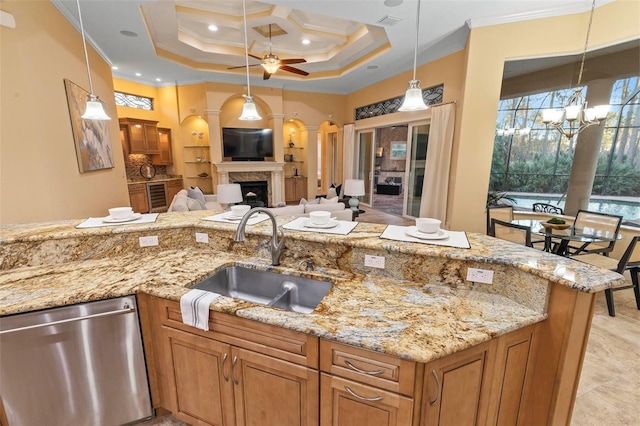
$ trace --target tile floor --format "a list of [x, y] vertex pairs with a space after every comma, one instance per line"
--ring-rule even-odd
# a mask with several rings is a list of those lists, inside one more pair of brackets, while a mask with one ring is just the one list
[[[571, 426], [640, 426], [640, 311], [636, 307], [633, 289], [614, 292], [616, 317], [608, 317], [604, 292], [596, 295], [596, 306], [572, 419]], [[384, 223], [402, 225], [411, 225], [414, 221], [362, 206], [367, 211], [357, 219], [363, 222]], [[170, 416], [164, 416], [156, 419], [138, 424], [141, 426], [185, 426], [185, 423], [179, 421]]]

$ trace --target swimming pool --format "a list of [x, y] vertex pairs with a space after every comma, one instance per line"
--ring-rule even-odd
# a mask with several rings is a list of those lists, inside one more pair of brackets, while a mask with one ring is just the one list
[[[599, 198], [592, 198], [589, 203], [588, 210], [617, 215], [622, 215], [625, 221], [635, 220], [634, 221], [640, 220], [640, 198], [637, 198], [635, 202], [632, 197], [625, 197], [631, 200], [623, 200], [612, 198]], [[539, 202], [546, 203], [556, 206], [556, 205], [564, 209], [565, 201], [564, 197], [559, 203], [560, 195], [550, 194], [532, 194], [508, 193], [508, 197], [513, 198], [515, 207], [531, 211], [533, 203]]]

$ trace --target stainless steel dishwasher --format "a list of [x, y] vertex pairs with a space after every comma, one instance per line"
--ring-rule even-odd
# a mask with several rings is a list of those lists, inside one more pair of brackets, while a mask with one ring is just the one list
[[5, 411], [9, 425], [14, 426], [75, 425], [120, 425], [151, 417], [152, 411], [135, 296], [124, 297], [4, 317], [0, 318], [0, 401]]

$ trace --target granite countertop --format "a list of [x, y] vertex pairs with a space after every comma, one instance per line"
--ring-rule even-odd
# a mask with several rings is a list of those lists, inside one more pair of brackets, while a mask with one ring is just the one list
[[127, 179], [127, 184], [135, 184], [153, 182], [162, 182], [174, 180], [182, 180], [182, 176], [164, 175], [157, 175], [151, 179], [147, 179], [140, 176], [133, 179]]
[[[348, 236], [288, 231], [286, 252], [303, 252], [305, 247], [319, 247], [316, 255], [338, 259], [339, 268], [321, 264], [312, 272], [301, 272], [289, 265], [273, 268], [265, 255], [256, 256], [250, 242], [272, 233], [269, 221], [247, 228], [246, 252], [231, 252], [225, 239], [237, 225], [200, 220], [213, 212], [196, 212], [161, 214], [156, 223], [85, 229], [74, 229], [81, 220], [0, 227], [0, 262], [5, 270], [0, 271], [0, 316], [138, 293], [145, 293], [177, 302], [191, 285], [210, 275], [223, 266], [235, 263], [245, 263], [253, 267], [333, 281], [334, 287], [311, 314], [300, 314], [261, 306], [224, 297], [217, 298], [210, 306], [214, 310], [422, 362], [427, 362], [545, 319], [548, 282], [569, 286], [579, 291], [593, 292], [619, 283], [621, 276], [577, 262], [476, 234], [468, 234], [472, 249], [459, 249], [423, 244], [406, 243], [379, 239], [385, 225], [360, 223]], [[491, 264], [499, 275], [503, 264], [525, 274], [511, 283], [481, 291], [464, 283], [453, 269], [460, 262]], [[387, 252], [386, 271], [362, 271], [357, 251], [363, 248], [368, 252]], [[152, 231], [171, 243], [142, 253], [135, 243], [131, 246], [123, 239], [130, 235], [144, 235]], [[185, 238], [193, 239], [193, 229], [210, 234], [210, 245], [187, 243]], [[431, 274], [428, 263], [445, 259], [448, 263], [426, 278], [421, 274]], [[26, 251], [29, 246], [34, 251], [26, 265], [18, 251]], [[519, 296], [520, 284], [531, 290], [530, 300]], [[412, 280], [398, 279], [399, 270], [421, 279]], [[292, 218], [278, 217], [279, 222], [285, 223]], [[496, 289], [514, 287], [500, 294]], [[99, 249], [108, 255], [96, 256]]]

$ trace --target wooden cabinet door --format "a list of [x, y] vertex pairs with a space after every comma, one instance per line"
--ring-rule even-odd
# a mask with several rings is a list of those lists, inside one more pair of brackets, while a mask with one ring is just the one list
[[173, 164], [172, 157], [171, 129], [163, 128], [158, 128], [158, 141], [159, 149], [160, 153], [156, 155], [152, 155], [152, 164], [157, 165], [169, 165]]
[[490, 401], [489, 418], [488, 423], [501, 426], [520, 425], [526, 425], [528, 421], [520, 416], [520, 412], [526, 375], [528, 370], [529, 354], [535, 326], [530, 326], [499, 337], [496, 352], [496, 365], [493, 377], [492, 394], [493, 396]]
[[298, 200], [298, 201], [302, 198], [307, 198], [307, 179], [305, 178], [295, 178], [294, 177], [296, 190], [295, 191], [296, 200]]
[[443, 426], [471, 426], [482, 423], [478, 420], [486, 415], [488, 400], [487, 384], [485, 384], [485, 378], [491, 377], [490, 366], [490, 350], [492, 342], [482, 344], [454, 354], [427, 364], [425, 370], [425, 391], [423, 397], [423, 403], [422, 426], [438, 425]]
[[157, 126], [155, 123], [143, 123], [144, 131], [144, 135], [146, 146], [146, 154], [160, 154], [159, 136]]
[[318, 424], [318, 407], [319, 403], [318, 386], [319, 379], [317, 371], [303, 366], [294, 364], [247, 350], [233, 347], [233, 375], [237, 426], [262, 426], [267, 425], [290, 426], [314, 426]]
[[413, 399], [393, 393], [338, 377], [322, 373], [321, 378], [321, 426], [408, 426], [412, 425], [413, 405]]
[[167, 181], [166, 186], [166, 199], [169, 204], [172, 202], [175, 196], [179, 191], [183, 189], [183, 185], [182, 180], [170, 180], [172, 181]]
[[233, 385], [230, 377], [231, 371], [230, 358], [231, 350], [229, 345], [210, 339], [166, 327], [163, 327], [165, 337], [168, 368], [164, 370], [168, 373], [168, 385], [173, 415], [180, 420], [196, 425], [235, 425], [233, 403]]
[[295, 178], [285, 178], [285, 202], [292, 202], [296, 201], [296, 197]]
[[129, 143], [129, 154], [146, 154], [145, 131], [144, 126], [139, 123], [128, 123]]
[[149, 206], [146, 188], [146, 184], [133, 184], [128, 186], [129, 192], [130, 204], [134, 212], [139, 213], [145, 213], [149, 212]]

